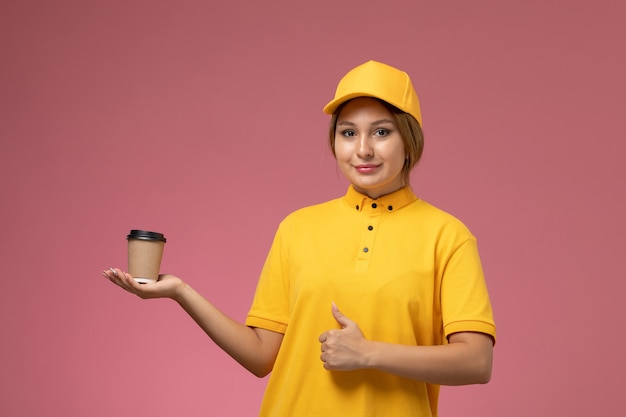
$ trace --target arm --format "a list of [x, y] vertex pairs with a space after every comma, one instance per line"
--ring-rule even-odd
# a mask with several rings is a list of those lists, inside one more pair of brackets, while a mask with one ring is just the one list
[[410, 346], [373, 342], [364, 355], [365, 366], [394, 374], [435, 384], [446, 385], [463, 385], [489, 382], [491, 376], [493, 343], [489, 336], [481, 333], [461, 332], [450, 336], [448, 345], [430, 346]]
[[283, 335], [279, 333], [259, 328], [251, 328], [232, 319], [224, 314], [187, 284], [173, 275], [161, 275], [156, 283], [139, 284], [128, 274], [118, 269], [102, 272], [108, 279], [128, 291], [144, 299], [153, 298], [170, 298], [177, 302], [217, 345], [253, 374], [259, 377], [265, 376], [272, 370], [274, 362], [282, 341]]
[[225, 315], [189, 286], [185, 284], [175, 299], [178, 303], [193, 319], [217, 345], [248, 370], [258, 377], [263, 377], [271, 371], [283, 338], [281, 333], [258, 328], [252, 328], [237, 322]]
[[333, 305], [333, 314], [342, 327], [341, 329], [327, 331], [320, 336], [322, 354], [321, 358], [326, 369], [333, 370], [374, 369], [389, 373], [434, 384], [447, 385], [462, 385], [489, 382], [491, 375], [493, 343], [491, 337], [481, 333], [463, 332], [452, 334], [449, 338], [449, 344], [436, 346], [410, 346], [371, 341], [364, 338], [357, 324], [346, 317]]

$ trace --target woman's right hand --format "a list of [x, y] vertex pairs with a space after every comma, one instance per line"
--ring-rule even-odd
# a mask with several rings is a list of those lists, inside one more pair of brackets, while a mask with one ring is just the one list
[[167, 274], [161, 274], [156, 282], [141, 284], [135, 281], [133, 277], [128, 273], [116, 268], [112, 268], [108, 270], [103, 270], [103, 276], [127, 291], [138, 296], [143, 299], [158, 298], [169, 298], [176, 299], [186, 285], [180, 278], [173, 275]]

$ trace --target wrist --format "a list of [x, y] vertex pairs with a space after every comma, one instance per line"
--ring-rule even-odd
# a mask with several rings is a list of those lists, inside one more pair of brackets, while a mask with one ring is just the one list
[[379, 365], [380, 350], [381, 350], [383, 344], [381, 342], [371, 341], [366, 341], [366, 347], [362, 356], [362, 364], [363, 368], [370, 369], [376, 369]]
[[185, 302], [184, 300], [188, 298], [191, 294], [193, 290], [185, 282], [181, 280], [179, 284], [176, 287], [173, 293], [170, 298], [177, 302], [179, 304], [184, 304]]

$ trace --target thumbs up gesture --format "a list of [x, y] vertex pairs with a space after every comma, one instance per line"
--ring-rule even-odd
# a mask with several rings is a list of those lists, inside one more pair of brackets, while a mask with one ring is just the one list
[[333, 302], [331, 311], [332, 315], [340, 326], [340, 329], [329, 330], [321, 334], [319, 338], [322, 352], [320, 358], [324, 364], [324, 368], [330, 370], [353, 370], [367, 367], [367, 355], [370, 342], [364, 336], [356, 323], [341, 313]]

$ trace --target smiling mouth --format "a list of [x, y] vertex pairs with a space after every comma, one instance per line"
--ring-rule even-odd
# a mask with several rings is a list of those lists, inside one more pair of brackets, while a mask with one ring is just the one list
[[369, 164], [366, 164], [362, 165], [355, 165], [354, 167], [357, 172], [362, 173], [369, 173], [375, 171], [379, 166], [380, 165]]

